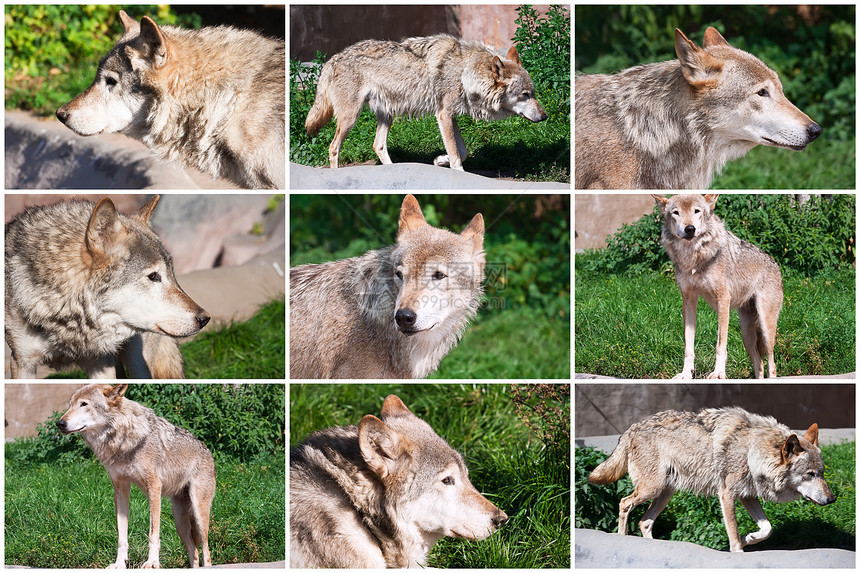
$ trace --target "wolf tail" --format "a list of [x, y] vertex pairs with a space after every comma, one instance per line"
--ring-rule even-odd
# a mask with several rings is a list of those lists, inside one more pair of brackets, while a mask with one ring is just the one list
[[595, 468], [588, 477], [588, 482], [596, 484], [606, 484], [617, 481], [623, 477], [627, 472], [628, 467], [627, 460], [628, 447], [630, 442], [627, 432], [621, 436], [619, 443], [610, 455], [609, 458]]
[[330, 67], [327, 63], [323, 68], [320, 78], [318, 82], [315, 100], [307, 116], [305, 124], [306, 130], [309, 136], [313, 137], [331, 120], [334, 111], [329, 92], [331, 81], [331, 71]]

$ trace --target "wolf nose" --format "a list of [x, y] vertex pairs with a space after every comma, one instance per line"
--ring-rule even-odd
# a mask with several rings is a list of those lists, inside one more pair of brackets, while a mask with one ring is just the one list
[[203, 310], [194, 317], [198, 325], [198, 329], [201, 329], [209, 323], [211, 317], [207, 312]]
[[502, 525], [508, 521], [508, 517], [503, 510], [499, 510], [498, 514], [492, 519], [492, 522], [497, 529]]
[[399, 309], [395, 315], [395, 321], [399, 328], [409, 330], [413, 328], [417, 319], [416, 313], [410, 309]]
[[63, 123], [65, 124], [68, 119], [70, 114], [69, 113], [65, 108], [65, 106], [60, 108], [56, 111], [56, 115], [59, 120]]
[[691, 225], [687, 225], [684, 229], [685, 236], [689, 238], [690, 237], [694, 236], [696, 230], [695, 226]]
[[64, 420], [59, 420], [56, 422], [56, 426], [62, 431], [64, 431], [66, 427], [66, 421]]
[[818, 123], [812, 123], [807, 129], [807, 134], [810, 142], [821, 135], [822, 129]]

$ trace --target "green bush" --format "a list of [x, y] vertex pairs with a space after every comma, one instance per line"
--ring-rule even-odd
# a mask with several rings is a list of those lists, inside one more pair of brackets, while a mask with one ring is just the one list
[[[205, 443], [216, 456], [222, 455], [241, 461], [248, 461], [259, 455], [284, 452], [285, 410], [285, 388], [283, 384], [244, 384], [240, 385], [216, 384], [131, 384], [126, 392], [125, 396], [150, 408], [173, 424], [187, 429], [197, 438]], [[79, 457], [92, 455], [80, 437], [72, 435], [63, 436], [56, 427], [56, 421], [63, 413], [55, 412], [48, 420], [38, 425], [36, 437], [17, 441], [12, 445], [7, 445], [7, 456], [18, 461], [57, 463], [75, 462]]]
[[195, 14], [179, 16], [172, 13], [167, 5], [35, 5], [6, 5], [5, 10], [5, 62], [6, 108], [21, 108], [44, 114], [52, 114], [89, 86], [94, 79], [99, 60], [122, 36], [123, 29], [117, 13], [124, 8], [136, 20], [147, 14], [160, 25], [182, 25], [186, 27], [200, 27], [200, 17]]
[[[847, 268], [854, 264], [856, 255], [854, 244], [856, 199], [853, 194], [834, 195], [828, 198], [813, 195], [806, 203], [800, 204], [790, 195], [757, 194], [753, 195], [732, 195], [721, 195], [714, 210], [724, 222], [727, 229], [742, 239], [748, 240], [775, 258], [783, 271], [804, 276], [814, 276], [827, 270]], [[660, 242], [662, 221], [655, 204], [654, 212], [629, 225], [623, 225], [621, 229], [607, 239], [608, 247], [595, 256], [586, 258], [582, 266], [583, 270], [634, 275], [649, 271], [669, 269], [670, 261]]]

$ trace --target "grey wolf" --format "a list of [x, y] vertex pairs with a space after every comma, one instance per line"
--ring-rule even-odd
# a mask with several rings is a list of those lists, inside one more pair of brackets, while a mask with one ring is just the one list
[[120, 215], [111, 200], [106, 197], [97, 203], [73, 201], [26, 209], [5, 225], [5, 336], [11, 351], [11, 373], [13, 378], [34, 378], [39, 364], [60, 368], [76, 363], [92, 378], [115, 378], [118, 372], [134, 378], [181, 378], [185, 375], [177, 342], [169, 337], [185, 337], [196, 333], [208, 323], [211, 316], [185, 293], [177, 282], [171, 258], [148, 223], [159, 198], [157, 194], [131, 216]]
[[130, 484], [136, 485], [148, 498], [150, 510], [149, 544], [148, 557], [142, 568], [159, 568], [161, 497], [165, 496], [171, 499], [176, 528], [188, 555], [192, 567], [199, 567], [198, 545], [202, 546], [203, 566], [212, 566], [208, 544], [208, 531], [211, 505], [215, 493], [216, 477], [213, 457], [207, 447], [186, 430], [175, 426], [155, 414], [151, 409], [124, 397], [128, 384], [120, 384], [115, 386], [92, 384], [79, 388], [70, 400], [69, 410], [56, 422], [62, 434], [78, 433], [105, 467], [113, 484], [118, 534], [117, 561], [109, 567], [125, 569], [128, 556], [128, 525]]
[[684, 323], [685, 353], [683, 371], [674, 378], [691, 379], [693, 374], [696, 312], [699, 297], [703, 297], [718, 314], [718, 335], [714, 370], [707, 378], [726, 378], [727, 341], [730, 309], [737, 309], [743, 342], [752, 361], [755, 377], [763, 378], [762, 358], [767, 355], [768, 378], [776, 377], [774, 349], [778, 319], [783, 300], [782, 279], [780, 269], [774, 260], [757, 247], [740, 239], [730, 232], [713, 212], [718, 195], [676, 195], [670, 198], [653, 195], [663, 219], [662, 243], [675, 267], [675, 275], [682, 297], [682, 311]]
[[822, 133], [821, 127], [791, 103], [784, 94], [779, 77], [755, 56], [730, 46], [715, 28], [709, 27], [704, 34], [703, 49], [695, 45], [679, 30], [675, 30], [675, 48], [678, 59], [634, 67], [612, 75], [582, 75], [575, 78], [575, 187], [595, 189], [708, 189], [714, 176], [730, 160], [741, 157], [758, 144], [801, 151]]
[[389, 395], [383, 402], [380, 418], [366, 414], [358, 426], [335, 427], [313, 433], [290, 453], [290, 566], [294, 568], [385, 568], [423, 566], [431, 547], [444, 536], [478, 540], [486, 538], [507, 521], [507, 515], [478, 492], [470, 482], [463, 458], [432, 430], [428, 424], [413, 414], [397, 396]]
[[[813, 423], [801, 438], [773, 418], [753, 414], [737, 407], [700, 410], [696, 412], [665, 411], [632, 425], [621, 437], [612, 454], [589, 475], [589, 482], [599, 484], [615, 482], [629, 472], [634, 486], [634, 492], [620, 501], [619, 534], [626, 535], [628, 518], [632, 509], [647, 500], [652, 500], [639, 526], [644, 538], [651, 538], [654, 521], [667, 505], [674, 491], [685, 490], [700, 495], [718, 495], [732, 552], [741, 552], [745, 546], [757, 543], [769, 537], [772, 528], [757, 498], [775, 502], [782, 502], [805, 498], [819, 505], [826, 505], [836, 500], [823, 476], [825, 468], [818, 445], [818, 425]], [[757, 523], [759, 529], [740, 538], [735, 515], [735, 500], [740, 502]]]
[[301, 265], [290, 269], [290, 378], [422, 378], [436, 369], [440, 361], [458, 341], [470, 319], [476, 315], [481, 296], [485, 262], [483, 247], [484, 223], [479, 212], [460, 234], [432, 227], [426, 221], [416, 198], [408, 194], [402, 204], [396, 245], [368, 252], [362, 256], [321, 264]]
[[401, 42], [368, 40], [350, 46], [334, 56], [323, 66], [317, 88], [316, 97], [305, 123], [308, 134], [314, 136], [334, 115], [337, 119], [336, 133], [329, 149], [330, 168], [337, 168], [340, 148], [366, 103], [377, 117], [377, 128], [373, 147], [382, 164], [391, 164], [387, 146], [387, 135], [394, 117], [398, 115], [413, 117], [434, 113], [439, 125], [446, 153], [436, 158], [434, 164], [460, 170], [468, 154], [456, 121], [456, 115], [463, 114], [489, 121], [517, 115], [534, 122], [544, 121], [548, 117], [535, 97], [533, 81], [522, 65], [515, 47], [511, 47], [504, 60], [483, 44], [460, 40], [448, 35], [441, 34], [436, 36], [408, 38]]
[[244, 188], [285, 188], [285, 47], [283, 41], [267, 38], [255, 32], [225, 27], [210, 27], [197, 30], [189, 30], [168, 26], [160, 27], [146, 15], [139, 23], [120, 10], [119, 15], [126, 32], [110, 52], [100, 61], [94, 82], [85, 91], [57, 110], [58, 119], [76, 133], [83, 136], [119, 132], [142, 142], [163, 159], [181, 161], [214, 177], [225, 178]]

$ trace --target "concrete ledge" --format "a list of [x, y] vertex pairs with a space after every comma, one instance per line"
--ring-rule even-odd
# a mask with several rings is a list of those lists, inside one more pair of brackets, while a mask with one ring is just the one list
[[474, 174], [426, 164], [412, 163], [397, 163], [389, 165], [362, 165], [335, 169], [311, 167], [294, 163], [289, 163], [290, 189], [358, 189], [367, 190], [465, 189], [510, 190], [570, 190], [570, 184], [551, 182], [537, 182], [519, 181], [489, 178]]
[[733, 569], [772, 568], [778, 569], [803, 568], [813, 569], [834, 568], [854, 569], [857, 556], [852, 551], [837, 549], [765, 550], [734, 553], [713, 550], [693, 543], [642, 538], [637, 536], [612, 534], [593, 530], [575, 529], [574, 535], [575, 549], [575, 568], [710, 568]]

